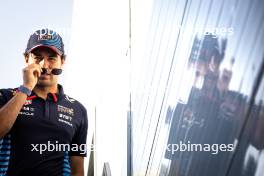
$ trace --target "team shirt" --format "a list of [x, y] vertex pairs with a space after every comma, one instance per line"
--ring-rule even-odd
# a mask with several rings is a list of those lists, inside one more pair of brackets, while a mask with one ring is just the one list
[[[49, 93], [46, 100], [39, 97], [33, 92], [27, 99], [20, 111], [16, 120], [12, 128], [4, 138], [0, 139], [0, 176], [60, 176], [66, 176], [71, 174], [70, 163], [69, 156], [86, 156], [86, 140], [88, 124], [87, 112], [84, 106], [74, 99], [64, 94], [62, 85], [58, 85], [58, 93]], [[7, 103], [17, 92], [17, 89], [0, 89], [0, 107]]]

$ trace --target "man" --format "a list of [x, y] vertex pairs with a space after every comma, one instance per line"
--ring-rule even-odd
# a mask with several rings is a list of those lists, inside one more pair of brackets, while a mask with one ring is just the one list
[[58, 77], [65, 62], [64, 46], [61, 36], [54, 31], [47, 29], [41, 29], [32, 34], [29, 39], [24, 55], [27, 66], [23, 70], [23, 83], [19, 88], [13, 89], [0, 89], [0, 176], [62, 176], [66, 175], [79, 176], [84, 176], [84, 171], [83, 163], [86, 152], [85, 148], [88, 122], [86, 109], [77, 101], [64, 94], [62, 86], [58, 84]]

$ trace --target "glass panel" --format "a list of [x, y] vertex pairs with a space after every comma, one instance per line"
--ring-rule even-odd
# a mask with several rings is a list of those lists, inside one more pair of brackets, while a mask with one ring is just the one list
[[[247, 122], [247, 114], [253, 110], [250, 103], [254, 97], [253, 91], [263, 59], [264, 15], [264, 2], [260, 1], [225, 0], [221, 1], [213, 0], [194, 0], [190, 1], [178, 0], [151, 0], [144, 4], [139, 1], [132, 2], [134, 9], [146, 7], [146, 11], [138, 11], [132, 15], [132, 42], [131, 63], [132, 73], [131, 86], [133, 121], [132, 127], [133, 145], [133, 175], [192, 176], [210, 175], [219, 176], [229, 173], [229, 175], [238, 175], [246, 161], [242, 160], [236, 167], [238, 153], [246, 154], [246, 150], [242, 150], [238, 147], [243, 140], [246, 129], [258, 136], [258, 145], [262, 146], [260, 139], [263, 125], [250, 127], [251, 121], [260, 115], [251, 114]], [[260, 87], [256, 104], [263, 101], [263, 91]], [[261, 158], [260, 149], [255, 147], [255, 160]], [[261, 173], [260, 168], [263, 161], [251, 170]], [[248, 140], [245, 144], [245, 148], [249, 147]]]

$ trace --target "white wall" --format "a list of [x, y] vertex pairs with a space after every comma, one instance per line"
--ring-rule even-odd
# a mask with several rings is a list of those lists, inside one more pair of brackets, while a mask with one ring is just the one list
[[[89, 129], [88, 142], [91, 142], [91, 137], [94, 129], [96, 133], [96, 140], [95, 165], [96, 175], [102, 175], [103, 162], [109, 162], [113, 176], [125, 175], [126, 171], [126, 122], [129, 99], [129, 94], [128, 90], [129, 86], [129, 58], [127, 54], [129, 43], [128, 1], [120, 0], [115, 0], [111, 1], [105, 0], [90, 1], [84, 0], [75, 0], [72, 23], [72, 35], [69, 54], [68, 53], [67, 64], [65, 70], [65, 86], [72, 96], [79, 100], [88, 108], [89, 122]], [[96, 124], [95, 126], [95, 107], [97, 111]]]

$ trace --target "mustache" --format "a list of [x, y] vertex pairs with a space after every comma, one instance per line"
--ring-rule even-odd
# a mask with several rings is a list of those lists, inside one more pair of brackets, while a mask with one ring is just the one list
[[62, 73], [62, 69], [56, 68], [52, 69], [42, 68], [42, 72], [41, 73], [42, 75], [45, 74], [49, 73], [50, 75], [50, 73], [54, 75], [60, 75]]

